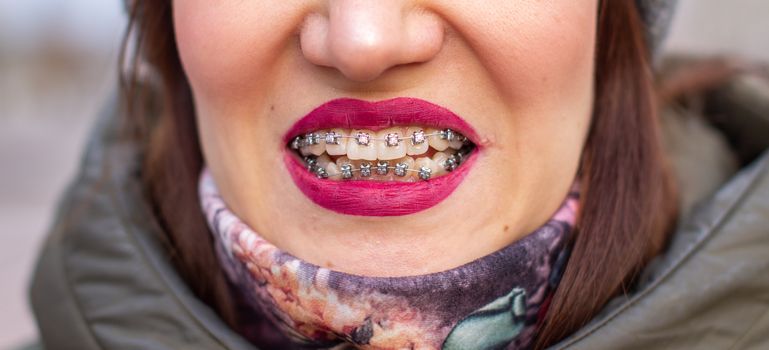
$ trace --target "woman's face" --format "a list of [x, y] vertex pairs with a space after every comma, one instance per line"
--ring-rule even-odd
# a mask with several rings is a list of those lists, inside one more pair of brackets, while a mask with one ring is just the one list
[[[310, 262], [345, 272], [376, 276], [413, 275], [449, 269], [497, 250], [541, 226], [557, 209], [573, 183], [590, 120], [592, 105], [597, 0], [557, 0], [547, 1], [347, 0], [235, 1], [186, 0], [173, 2], [175, 33], [183, 65], [193, 91], [204, 158], [228, 206], [253, 229], [280, 248]], [[468, 139], [446, 135], [446, 127]], [[376, 173], [382, 161], [386, 175]]]

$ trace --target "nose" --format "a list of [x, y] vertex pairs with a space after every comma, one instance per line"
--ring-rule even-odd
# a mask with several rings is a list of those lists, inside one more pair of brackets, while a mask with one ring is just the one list
[[316, 12], [307, 16], [300, 32], [300, 42], [303, 56], [313, 64], [334, 68], [351, 80], [363, 82], [374, 80], [390, 68], [400, 65], [430, 61], [440, 51], [444, 40], [444, 28], [440, 17], [429, 11], [409, 5], [403, 0], [327, 0], [328, 7], [325, 13]]

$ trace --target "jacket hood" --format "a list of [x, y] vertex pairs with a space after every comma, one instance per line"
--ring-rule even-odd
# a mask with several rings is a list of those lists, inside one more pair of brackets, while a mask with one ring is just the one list
[[[193, 295], [171, 265], [166, 251], [158, 239], [163, 234], [143, 193], [140, 178], [141, 146], [119, 136], [118, 105], [112, 100], [92, 134], [78, 176], [63, 198], [56, 220], [42, 250], [30, 288], [31, 302], [45, 347], [73, 349], [253, 349], [252, 345], [225, 325], [212, 310]], [[559, 349], [768, 348], [769, 327], [769, 224], [769, 136], [769, 119], [769, 98], [764, 90], [764, 100], [752, 100], [752, 106], [763, 106], [763, 112], [749, 107], [734, 117], [733, 129], [760, 135], [753, 147], [758, 156], [712, 194], [708, 193], [683, 218], [669, 248], [646, 268], [643, 279], [635, 290], [616, 298], [589, 325], [552, 348]], [[747, 114], [758, 121], [741, 123]], [[707, 173], [709, 169], [699, 169], [690, 176]]]

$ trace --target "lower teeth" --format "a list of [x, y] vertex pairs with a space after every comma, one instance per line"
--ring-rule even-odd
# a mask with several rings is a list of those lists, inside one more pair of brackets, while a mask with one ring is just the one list
[[[435, 170], [425, 166], [417, 168], [412, 168], [405, 162], [392, 162], [380, 160], [375, 163], [364, 161], [360, 162], [359, 167], [352, 164], [342, 164], [339, 168], [338, 172], [333, 173], [318, 165], [318, 157], [313, 155], [304, 156], [304, 162], [307, 170], [322, 179], [335, 178], [339, 178], [345, 180], [349, 180], [354, 178], [356, 174], [361, 178], [370, 178], [372, 175], [385, 176], [392, 174], [398, 177], [404, 178], [410, 173], [414, 173], [418, 179], [427, 180], [434, 176]], [[458, 150], [454, 154], [450, 154], [445, 160], [438, 163], [437, 165], [447, 172], [451, 172], [457, 169], [472, 151], [474, 146], [468, 145]]]

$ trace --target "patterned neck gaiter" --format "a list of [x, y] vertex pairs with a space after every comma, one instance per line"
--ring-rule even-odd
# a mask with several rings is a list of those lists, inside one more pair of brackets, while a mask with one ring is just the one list
[[461, 266], [437, 273], [403, 277], [370, 277], [349, 274], [314, 265], [281, 250], [264, 239], [235, 216], [225, 205], [208, 171], [203, 171], [199, 187], [203, 209], [215, 238], [217, 253], [238, 301], [243, 304], [238, 310], [242, 326], [240, 333], [255, 344], [264, 348], [277, 348], [448, 349], [524, 349], [529, 347], [545, 312], [552, 293], [561, 276], [568, 254], [566, 243], [574, 225], [578, 199], [577, 187], [573, 187], [558, 211], [541, 227], [519, 240], [495, 252]]

